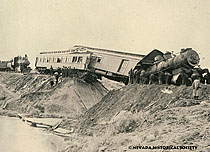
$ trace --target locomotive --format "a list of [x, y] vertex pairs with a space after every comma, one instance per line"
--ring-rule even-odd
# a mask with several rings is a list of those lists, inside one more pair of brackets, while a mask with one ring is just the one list
[[23, 72], [28, 72], [32, 69], [29, 67], [30, 63], [26, 54], [24, 57], [20, 56], [17, 56], [12, 59], [13, 60], [7, 61], [0, 61], [0, 71], [8, 71]]
[[188, 84], [190, 85], [190, 83], [194, 80], [191, 80], [192, 74], [196, 74], [200, 76], [204, 73], [203, 72], [201, 68], [194, 68], [199, 65], [200, 60], [199, 56], [197, 52], [191, 48], [187, 48], [185, 49], [181, 49], [181, 50], [180, 54], [176, 55], [174, 55], [170, 52], [168, 50], [165, 54], [160, 51], [155, 49], [146, 56], [140, 61], [137, 64], [134, 69], [138, 70], [142, 70], [146, 71], [146, 73], [158, 75], [160, 73], [166, 73], [170, 74], [171, 78], [171, 83], [177, 84], [180, 85], [184, 75]]

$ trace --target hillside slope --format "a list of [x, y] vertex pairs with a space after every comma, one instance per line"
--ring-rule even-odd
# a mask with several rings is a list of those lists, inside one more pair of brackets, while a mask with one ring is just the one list
[[82, 122], [83, 126], [90, 126], [96, 122], [104, 120], [109, 120], [122, 111], [122, 110], [129, 111], [133, 113], [139, 112], [139, 111], [150, 114], [167, 109], [177, 107], [187, 107], [199, 104], [202, 100], [208, 100], [210, 97], [210, 86], [203, 85], [202, 88], [203, 91], [200, 100], [198, 101], [192, 99], [192, 88], [184, 86], [172, 86], [160, 85], [162, 86], [156, 85], [129, 85], [117, 90], [111, 91], [98, 103], [92, 107], [84, 114]]
[[66, 78], [53, 87], [50, 86], [50, 81], [54, 79], [54, 77], [45, 75], [26, 75], [11, 73], [0, 73], [1, 80], [0, 81], [1, 93], [0, 102], [0, 106], [8, 110], [16, 111], [20, 113], [26, 113], [34, 115], [32, 116], [47, 115], [51, 115], [70, 116], [70, 117], [78, 115], [82, 113], [101, 100], [102, 98], [108, 91], [101, 83], [97, 82], [87, 83], [82, 80], [74, 78]]
[[[167, 146], [171, 145], [178, 146], [197, 146], [198, 150], [203, 152], [210, 151], [210, 103], [209, 98], [210, 94], [210, 86], [204, 85], [202, 87], [202, 97], [198, 100], [191, 100], [192, 88], [184, 86], [176, 87], [178, 86], [154, 85], [129, 85], [120, 89], [109, 92], [101, 101], [92, 107], [82, 115], [78, 123], [75, 127], [77, 134], [81, 134], [81, 136], [73, 136], [67, 139], [71, 141], [69, 144], [76, 151], [115, 151], [119, 152], [124, 151], [134, 151], [127, 148], [132, 145], [153, 146]], [[68, 128], [68, 123], [63, 126]], [[65, 151], [73, 151], [72, 149], [68, 149]]]

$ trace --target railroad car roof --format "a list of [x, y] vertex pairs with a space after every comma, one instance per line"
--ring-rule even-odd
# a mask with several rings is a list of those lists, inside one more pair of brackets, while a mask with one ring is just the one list
[[146, 55], [135, 54], [137, 53], [132, 53], [117, 51], [112, 50], [104, 49], [97, 48], [84, 46], [80, 45], [75, 45], [72, 49], [63, 51], [54, 51], [44, 52], [40, 52], [40, 54], [50, 54], [65, 53], [72, 53], [77, 50], [79, 51], [83, 50], [81, 51], [87, 51], [87, 50], [91, 52], [94, 51], [98, 51], [102, 52], [113, 53], [117, 54], [126, 55], [138, 57], [142, 57], [141, 58], [145, 56]]
[[152, 65], [154, 62], [154, 58], [158, 55], [164, 56], [162, 55], [165, 54], [160, 51], [156, 49], [155, 49], [152, 51], [143, 58], [143, 59], [138, 62], [134, 69], [135, 69], [142, 66], [143, 65], [147, 65], [145, 66], [149, 65]]
[[65, 50], [61, 51], [52, 51], [40, 52], [40, 54], [51, 54], [64, 53], [71, 53], [71, 50]]
[[146, 55], [144, 55], [133, 53], [124, 52], [111, 50], [107, 49], [103, 49], [91, 47], [79, 45], [75, 45], [74, 47], [85, 49], [94, 50], [103, 52], [114, 53], [119, 54], [132, 56], [139, 57], [143, 57]]

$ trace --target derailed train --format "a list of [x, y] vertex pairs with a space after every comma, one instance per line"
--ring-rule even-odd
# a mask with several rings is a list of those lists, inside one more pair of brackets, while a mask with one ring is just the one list
[[29, 67], [30, 63], [29, 60], [26, 54], [24, 57], [20, 56], [17, 56], [12, 59], [13, 60], [5, 61], [0, 61], [0, 71], [8, 71], [23, 72], [28, 72], [32, 69]]
[[110, 79], [121, 82], [128, 83], [129, 70], [135, 66], [144, 56], [145, 55], [141, 55], [132, 53], [128, 53], [117, 51], [102, 49], [83, 46], [82, 46], [77, 45], [70, 49], [71, 50], [61, 51], [41, 52], [36, 58], [35, 62], [35, 66], [38, 71], [42, 73], [50, 73], [50, 69], [57, 70], [61, 68], [66, 68], [66, 67], [72, 71], [76, 71], [75, 70], [94, 76], [99, 79], [103, 76], [109, 79]]
[[179, 55], [173, 56], [170, 52], [164, 53], [156, 49], [152, 51], [147, 55], [142, 55], [138, 54], [121, 52], [117, 51], [101, 49], [83, 46], [77, 45], [72, 48], [72, 49], [64, 51], [42, 52], [36, 57], [35, 66], [38, 71], [42, 73], [49, 73], [52, 69], [55, 71], [66, 67], [70, 70], [76, 70], [99, 79], [103, 76], [110, 79], [128, 84], [130, 73], [134, 72], [134, 76], [137, 79], [145, 78], [148, 80], [143, 83], [149, 83], [150, 79], [158, 79], [162, 75], [161, 80], [164, 76], [167, 73], [170, 78], [170, 83], [178, 84], [178, 85], [182, 83], [183, 77], [189, 84], [191, 80], [190, 79], [194, 73], [201, 75], [203, 74], [201, 69], [195, 68], [199, 63], [200, 59], [198, 53], [192, 49], [188, 48], [186, 49], [182, 49]]
[[135, 68], [136, 71], [144, 72], [144, 76], [140, 74], [140, 80], [142, 78], [141, 77], [146, 78], [148, 82], [145, 83], [154, 83], [155, 81], [159, 83], [167, 83], [171, 84], [171, 83], [179, 85], [183, 84], [187, 85], [191, 85], [191, 84], [195, 78], [196, 77], [200, 77], [204, 82], [203, 75], [204, 73], [208, 73], [208, 69], [201, 69], [199, 66], [200, 59], [198, 53], [194, 50], [191, 48], [187, 48], [185, 49], [181, 49], [181, 52], [177, 55], [175, 55], [168, 51], [164, 54], [158, 50], [154, 50], [151, 52], [140, 61], [137, 64]]

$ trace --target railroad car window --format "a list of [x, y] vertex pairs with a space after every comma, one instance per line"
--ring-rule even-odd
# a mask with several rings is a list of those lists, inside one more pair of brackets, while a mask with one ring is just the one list
[[61, 63], [61, 59], [59, 58], [57, 58], [57, 63]]
[[91, 62], [96, 62], [97, 61], [97, 57], [94, 55], [92, 55], [90, 59]]
[[102, 59], [102, 57], [97, 57], [96, 62], [100, 63]]
[[65, 60], [64, 61], [64, 57], [63, 58], [62, 56], [61, 61], [63, 64]]
[[56, 58], [55, 59], [54, 57], [53, 62], [56, 62]]
[[39, 62], [42, 62], [42, 58], [41, 57]]
[[57, 56], [55, 59], [55, 63], [57, 63]]
[[75, 63], [77, 61], [77, 57], [74, 56], [72, 60], [72, 63]]
[[78, 57], [78, 63], [82, 63], [82, 57]]

